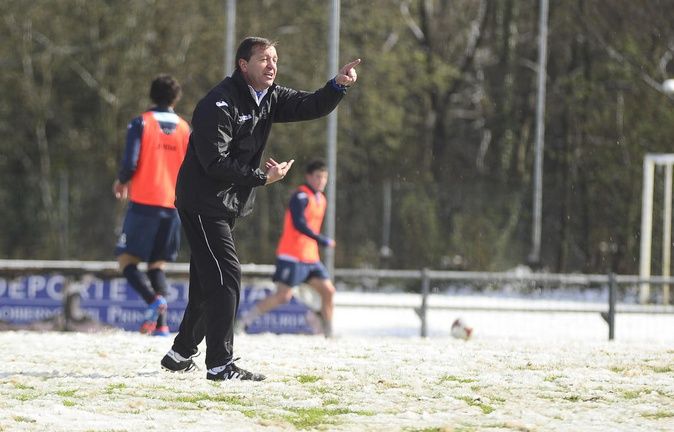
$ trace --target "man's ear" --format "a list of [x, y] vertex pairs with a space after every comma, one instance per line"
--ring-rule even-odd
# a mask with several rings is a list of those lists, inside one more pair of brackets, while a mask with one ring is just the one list
[[244, 59], [241, 58], [238, 60], [239, 68], [242, 72], [247, 72], [247, 66], [248, 62]]

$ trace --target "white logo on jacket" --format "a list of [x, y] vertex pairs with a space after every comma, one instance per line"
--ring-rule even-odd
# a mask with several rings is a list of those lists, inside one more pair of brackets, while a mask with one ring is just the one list
[[252, 119], [252, 115], [248, 114], [246, 115], [242, 115], [238, 117], [238, 122], [241, 123], [242, 123], [248, 120]]
[[217, 103], [216, 101], [216, 106], [219, 107], [227, 107], [228, 105], [226, 101], [218, 101]]

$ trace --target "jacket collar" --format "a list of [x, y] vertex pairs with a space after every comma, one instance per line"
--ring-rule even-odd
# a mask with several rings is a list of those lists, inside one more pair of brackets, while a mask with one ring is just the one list
[[[235, 82], [241, 93], [245, 94], [257, 107], [257, 104], [253, 97], [250, 93], [250, 89], [242, 73], [237, 69], [231, 75], [233, 81]], [[274, 82], [267, 90], [265, 97], [274, 91], [276, 85]]]

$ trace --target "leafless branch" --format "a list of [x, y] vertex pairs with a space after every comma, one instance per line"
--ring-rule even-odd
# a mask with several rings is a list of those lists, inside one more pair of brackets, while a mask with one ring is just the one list
[[400, 5], [400, 9], [403, 19], [415, 37], [421, 42], [425, 41], [425, 36], [423, 32], [412, 17], [409, 10], [409, 0], [403, 0]]

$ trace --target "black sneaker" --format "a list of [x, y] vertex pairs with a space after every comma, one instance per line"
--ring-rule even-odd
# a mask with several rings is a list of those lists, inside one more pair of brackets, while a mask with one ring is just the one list
[[212, 373], [209, 369], [206, 379], [215, 381], [236, 380], [242, 380], [261, 381], [266, 379], [265, 375], [253, 373], [240, 368], [233, 363], [237, 358], [225, 366], [224, 369], [216, 373]]
[[185, 360], [181, 360], [177, 357], [177, 353], [172, 349], [161, 359], [161, 364], [164, 369], [171, 372], [177, 372], [181, 373], [185, 372], [189, 372], [198, 368], [194, 361], [191, 359], [199, 355], [199, 351]]

